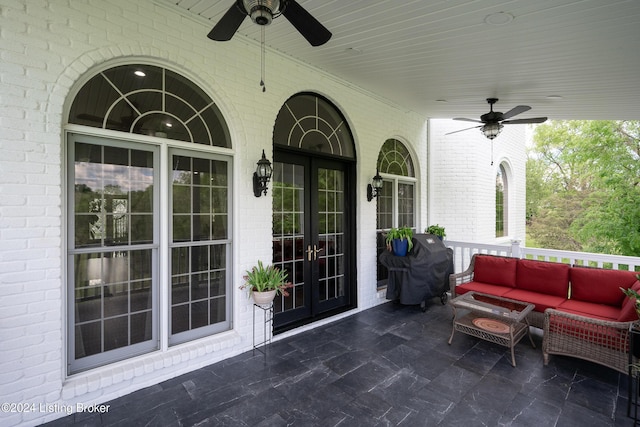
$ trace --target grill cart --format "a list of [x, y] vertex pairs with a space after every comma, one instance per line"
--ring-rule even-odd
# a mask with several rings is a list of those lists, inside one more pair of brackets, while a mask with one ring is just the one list
[[384, 251], [379, 257], [380, 262], [389, 270], [389, 275], [386, 298], [407, 305], [415, 305], [420, 304], [422, 311], [426, 311], [426, 301], [432, 298], [439, 297], [442, 304], [446, 303], [448, 298], [447, 293], [449, 289], [449, 275], [453, 273], [453, 251], [445, 246], [437, 236], [429, 234], [416, 234], [413, 238], [413, 249], [404, 257], [395, 256], [391, 251]]

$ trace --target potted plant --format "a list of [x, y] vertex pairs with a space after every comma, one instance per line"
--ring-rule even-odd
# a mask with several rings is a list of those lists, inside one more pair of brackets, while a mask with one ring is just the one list
[[272, 265], [264, 266], [263, 261], [258, 261], [258, 265], [247, 271], [244, 277], [245, 284], [240, 287], [242, 289], [247, 288], [255, 303], [262, 305], [271, 303], [277, 294], [281, 294], [285, 296], [289, 296], [287, 289], [293, 286], [290, 282], [287, 282], [287, 272], [280, 269]]
[[438, 236], [442, 241], [445, 236], [446, 236], [445, 228], [440, 226], [439, 227], [439, 223], [434, 225], [430, 225], [427, 229], [426, 227], [425, 233], [434, 235]]
[[394, 228], [390, 229], [387, 233], [386, 242], [388, 246], [392, 248], [395, 255], [398, 256], [406, 256], [407, 252], [413, 248], [413, 244], [412, 240], [413, 236], [413, 231], [411, 228], [404, 226], [406, 227]]
[[[621, 287], [620, 286], [620, 290], [628, 297], [634, 299], [635, 309], [639, 319], [640, 321], [640, 293], [639, 293], [635, 290], [631, 288], [625, 289]], [[640, 282], [640, 274], [639, 274], [635, 276]]]
[[[631, 288], [625, 289], [620, 286], [620, 290], [628, 297], [632, 299], [634, 304], [635, 310], [639, 320], [640, 320], [640, 294], [636, 290]], [[636, 338], [633, 342], [632, 354], [636, 357], [640, 357], [640, 341]], [[632, 366], [636, 371], [636, 372], [640, 371], [640, 364], [632, 364]], [[640, 282], [640, 273], [636, 277]]]

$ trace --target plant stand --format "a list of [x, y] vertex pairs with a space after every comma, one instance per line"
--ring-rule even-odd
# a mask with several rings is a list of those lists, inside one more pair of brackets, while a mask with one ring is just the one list
[[[273, 302], [266, 304], [253, 304], [253, 354], [257, 350], [263, 354], [266, 361], [266, 346], [271, 343], [272, 337], [272, 330], [271, 325], [274, 315], [274, 307]], [[262, 341], [256, 343], [256, 317], [260, 318], [260, 314], [262, 314], [262, 326], [263, 330]]]
[[628, 399], [627, 416], [630, 417], [634, 420], [634, 426], [640, 425], [639, 414], [638, 408], [640, 404], [638, 400], [640, 393], [640, 372], [633, 365], [638, 363], [638, 355], [636, 354], [636, 347], [640, 347], [640, 324], [634, 322], [629, 329], [629, 359], [628, 382]]

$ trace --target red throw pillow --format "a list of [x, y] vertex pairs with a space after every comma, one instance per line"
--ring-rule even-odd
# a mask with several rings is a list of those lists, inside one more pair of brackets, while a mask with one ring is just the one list
[[625, 296], [620, 290], [620, 287], [627, 289], [632, 286], [636, 280], [636, 272], [595, 268], [581, 267], [572, 267], [570, 272], [571, 288], [571, 299], [610, 305], [620, 307]]
[[517, 288], [539, 292], [545, 294], [567, 298], [569, 285], [569, 270], [570, 266], [567, 264], [523, 259], [519, 259], [517, 266]]
[[[624, 296], [624, 301], [623, 301], [619, 317], [618, 317], [617, 321], [622, 322], [634, 321], [638, 320], [638, 314], [636, 313], [635, 306], [636, 299]], [[640, 281], [636, 281], [630, 288], [640, 293]]]
[[518, 258], [514, 258], [486, 255], [476, 255], [474, 266], [474, 281], [504, 286], [515, 287], [516, 272]]

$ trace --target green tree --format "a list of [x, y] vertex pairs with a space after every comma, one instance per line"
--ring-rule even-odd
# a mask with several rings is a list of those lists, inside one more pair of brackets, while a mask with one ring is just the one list
[[545, 164], [537, 159], [533, 158], [528, 158], [526, 165], [526, 207], [527, 225], [530, 225], [533, 218], [537, 216], [542, 203], [546, 199], [553, 193], [553, 188], [545, 179]]
[[527, 198], [528, 232], [539, 245], [551, 248], [639, 256], [640, 249], [640, 121], [553, 121], [537, 128], [534, 137], [534, 148], [530, 151], [527, 167]]

